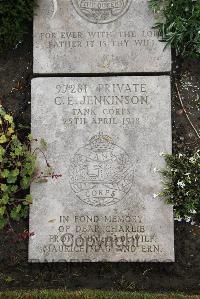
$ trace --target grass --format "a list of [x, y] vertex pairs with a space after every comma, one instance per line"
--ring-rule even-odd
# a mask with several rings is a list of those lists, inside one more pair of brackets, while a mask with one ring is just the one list
[[200, 295], [188, 295], [172, 293], [163, 294], [151, 293], [153, 294], [147, 293], [136, 293], [120, 292], [102, 291], [82, 290], [71, 292], [66, 291], [62, 290], [44, 290], [40, 291], [36, 290], [34, 291], [10, 291], [0, 292], [0, 299], [62, 299], [118, 299], [200, 299]]

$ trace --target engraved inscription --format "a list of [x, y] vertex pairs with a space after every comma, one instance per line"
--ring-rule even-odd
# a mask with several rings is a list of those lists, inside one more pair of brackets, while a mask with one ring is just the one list
[[[35, 233], [29, 241], [29, 261], [34, 262], [108, 262], [172, 262], [174, 258], [173, 233], [173, 207], [167, 206], [163, 200], [157, 200], [154, 195], [160, 193], [161, 188], [160, 175], [156, 170], [164, 167], [164, 159], [160, 156], [161, 152], [171, 153], [171, 145], [170, 76], [126, 76], [66, 77], [36, 78], [32, 81], [32, 134], [34, 138], [45, 139], [48, 145], [45, 155], [48, 159], [48, 163], [53, 167], [52, 176], [44, 175], [47, 180], [46, 184], [38, 184], [35, 180], [31, 187], [33, 202], [30, 208], [30, 231]], [[42, 153], [38, 155], [39, 174], [46, 174], [46, 162]], [[70, 33], [75, 38], [81, 38], [82, 32]], [[51, 126], [51, 130], [46, 129]]]
[[113, 143], [112, 138], [102, 134], [100, 134], [90, 139], [89, 143], [85, 146], [79, 149], [76, 153], [71, 164], [69, 172], [70, 172], [70, 183], [72, 189], [81, 200], [91, 205], [99, 207], [104, 206], [112, 205], [123, 199], [130, 190], [133, 182], [133, 171], [132, 164], [128, 155], [123, 149]]
[[125, 13], [128, 9], [131, 2], [131, 0], [72, 0], [72, 2], [78, 14], [90, 22], [97, 23], [108, 23], [113, 21], [117, 19]]

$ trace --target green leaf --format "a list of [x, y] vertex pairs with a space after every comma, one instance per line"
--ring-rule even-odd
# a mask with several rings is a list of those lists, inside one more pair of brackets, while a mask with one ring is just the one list
[[23, 150], [22, 146], [19, 146], [15, 148], [14, 154], [17, 156], [19, 156], [23, 154]]
[[13, 220], [19, 221], [20, 219], [20, 212], [22, 208], [22, 207], [23, 206], [19, 205], [13, 209], [12, 210], [10, 214], [10, 215]]
[[0, 208], [0, 217], [4, 215], [6, 210], [6, 208], [7, 207], [3, 206], [1, 207]]
[[5, 135], [4, 134], [0, 136], [0, 144], [3, 144], [7, 142], [7, 139]]
[[[4, 144], [0, 145], [0, 228], [4, 227], [7, 222], [7, 212], [8, 212], [8, 218], [19, 221], [22, 218], [27, 218], [29, 206], [32, 202], [31, 195], [27, 195], [20, 203], [16, 199], [20, 195], [18, 194], [21, 189], [28, 189], [32, 180], [34, 177], [36, 166], [36, 154], [32, 154], [29, 147], [30, 142], [25, 137], [25, 141], [21, 142], [17, 134], [13, 134], [12, 128], [14, 128], [14, 123], [10, 124], [13, 120], [13, 119], [10, 115], [5, 113], [1, 105], [0, 106], [0, 142], [4, 143], [7, 140], [8, 134], [4, 132], [9, 132], [10, 135], [6, 144], [6, 148]], [[1, 2], [0, 0], [0, 12], [1, 10]], [[1, 41], [1, 32], [0, 34], [0, 43]], [[45, 142], [43, 142], [43, 146], [45, 146]], [[31, 139], [31, 136], [28, 137]], [[1, 23], [0, 28], [1, 30]]]
[[5, 114], [4, 117], [4, 119], [10, 123], [10, 124], [13, 123], [13, 117], [11, 115], [7, 114]]
[[0, 205], [4, 205], [8, 204], [9, 200], [9, 195], [7, 194], [3, 194], [2, 198], [0, 198]]
[[10, 283], [14, 281], [16, 279], [14, 279], [10, 276], [6, 276], [8, 277], [4, 277], [6, 278], [4, 279], [6, 283]]
[[29, 195], [26, 195], [25, 202], [28, 204], [32, 204], [32, 197], [29, 193]]
[[1, 183], [0, 188], [3, 192], [5, 192], [9, 189], [8, 188], [6, 184], [2, 184]]
[[18, 186], [16, 185], [12, 185], [10, 189], [11, 192], [14, 193], [18, 190]]
[[9, 175], [9, 170], [8, 169], [4, 169], [1, 174], [1, 175], [3, 178], [7, 178]]
[[26, 217], [27, 219], [28, 213], [28, 206], [24, 206], [21, 211], [20, 216], [20, 217], [25, 219]]
[[25, 190], [29, 188], [30, 186], [30, 177], [24, 176], [26, 177], [23, 177], [20, 183], [21, 187]]
[[0, 107], [0, 116], [3, 116], [3, 118], [6, 114], [5, 110], [1, 104]]
[[29, 141], [32, 141], [33, 139], [33, 138], [32, 134], [29, 134], [28, 137]]
[[9, 172], [7, 179], [7, 183], [12, 184], [10, 183], [15, 183], [19, 174], [19, 168], [18, 170], [17, 168]]
[[4, 161], [3, 160], [3, 157], [5, 153], [5, 149], [0, 145], [0, 162]]
[[0, 216], [0, 230], [4, 228], [7, 223], [7, 220], [4, 218]]

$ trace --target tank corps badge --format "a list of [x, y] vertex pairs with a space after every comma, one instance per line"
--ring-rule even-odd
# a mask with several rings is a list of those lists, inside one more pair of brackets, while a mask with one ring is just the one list
[[123, 15], [128, 9], [131, 2], [131, 0], [72, 0], [72, 2], [78, 14], [90, 22], [97, 23], [108, 23], [113, 21], [117, 19]]
[[79, 149], [75, 154], [71, 162], [69, 170], [71, 188], [79, 199], [86, 203], [97, 207], [101, 207], [115, 204], [124, 198], [130, 190], [133, 183], [133, 176], [134, 174], [132, 164], [129, 155], [120, 147], [113, 143], [112, 138], [105, 135], [99, 134], [99, 135], [92, 137], [87, 144]]

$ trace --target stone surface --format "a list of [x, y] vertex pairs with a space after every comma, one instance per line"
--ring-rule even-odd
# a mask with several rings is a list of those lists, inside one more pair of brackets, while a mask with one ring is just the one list
[[121, 73], [163, 72], [167, 72], [171, 70], [171, 48], [164, 49], [165, 44], [160, 42], [157, 31], [152, 28], [156, 20], [148, 7], [148, 0], [109, 0], [105, 1], [97, 0], [39, 0], [39, 7], [34, 19], [34, 73]]
[[[174, 260], [174, 249], [173, 216], [172, 207], [166, 204], [160, 199], [153, 196], [161, 190], [160, 176], [154, 169], [164, 167], [164, 159], [159, 153], [164, 152], [171, 152], [171, 121], [170, 78], [166, 76], [156, 76], [128, 77], [117, 77], [69, 78], [37, 78], [32, 80], [32, 133], [35, 138], [45, 140], [48, 145], [45, 156], [52, 169], [51, 177], [45, 183], [34, 182], [31, 189], [33, 200], [30, 211], [30, 229], [35, 235], [30, 238], [29, 249], [29, 262], [88, 261], [161, 261], [165, 262]], [[40, 171], [37, 176], [44, 176], [46, 165], [43, 154], [38, 152]]]

